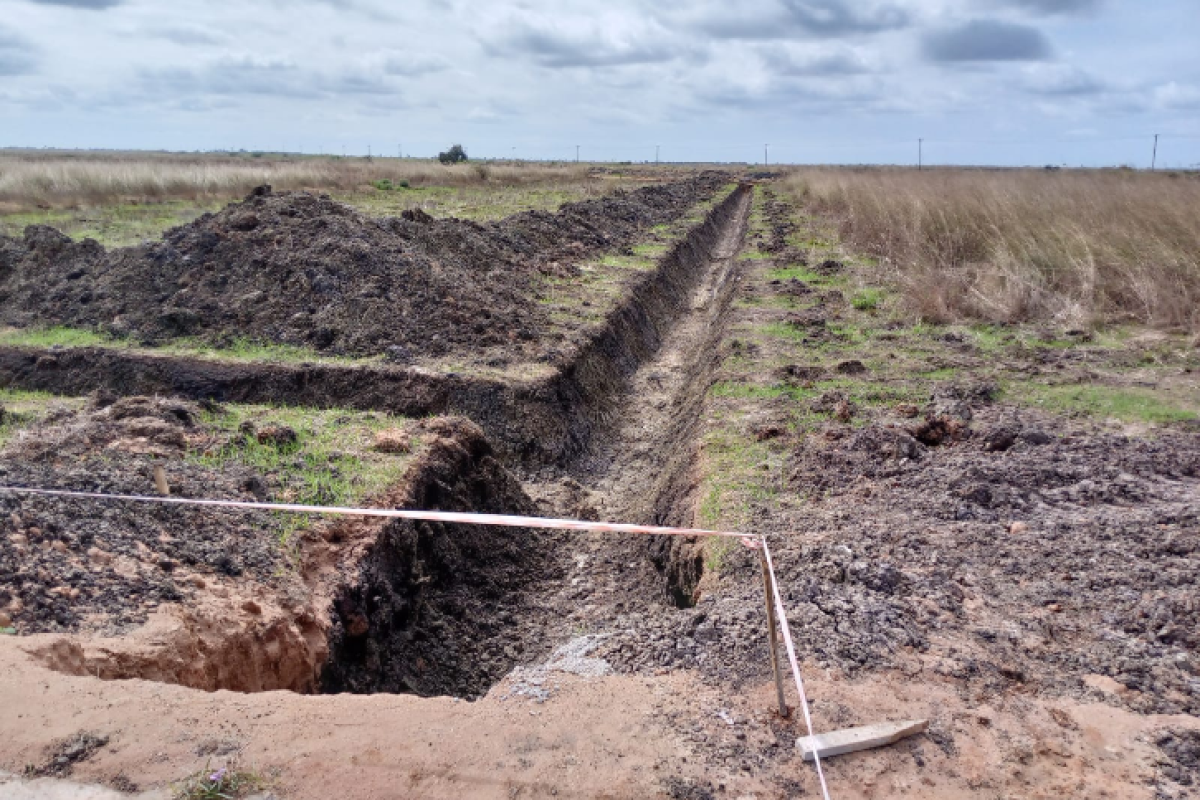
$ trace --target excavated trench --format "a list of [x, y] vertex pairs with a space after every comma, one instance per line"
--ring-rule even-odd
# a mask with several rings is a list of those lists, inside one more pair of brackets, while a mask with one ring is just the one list
[[[464, 411], [484, 430], [462, 420], [448, 424], [403, 488], [385, 500], [395, 506], [536, 515], [532, 494], [562, 514], [578, 513], [562, 495], [563, 484], [590, 498], [600, 518], [659, 524], [691, 524], [695, 505], [696, 428], [738, 282], [736, 255], [745, 234], [753, 189], [742, 185], [671, 251], [560, 376], [533, 386], [510, 387], [479, 382], [431, 387], [435, 400], [419, 392], [400, 401], [393, 380], [422, 381], [430, 376], [375, 376], [376, 384], [356, 388], [336, 367], [254, 368], [113, 353], [60, 352], [54, 365], [29, 365], [29, 353], [0, 351], [0, 382], [74, 391], [128, 379], [138, 392], [157, 387], [193, 396], [209, 395], [216, 380], [225, 399], [382, 406], [390, 409], [397, 402]], [[618, 560], [642, 565], [614, 589], [663, 608], [691, 606], [704, 565], [699, 543], [674, 537], [604, 538], [529, 530], [409, 522], [349, 521], [314, 530], [307, 544], [303, 576], [311, 594], [305, 602], [284, 600], [248, 619], [228, 602], [184, 611], [171, 631], [153, 630], [151, 641], [82, 643], [60, 639], [36, 642], [31, 650], [53, 669], [110, 679], [146, 678], [208, 690], [385, 693], [478, 697], [518, 664], [535, 663], [572, 635], [568, 612], [582, 604], [607, 601], [585, 573], [596, 562]], [[524, 487], [502, 463], [524, 476]]]
[[[704, 567], [699, 543], [674, 537], [592, 537], [543, 531], [404, 524], [387, 525], [354, 581], [335, 597], [330, 656], [321, 677], [322, 691], [399, 692], [477, 697], [519, 663], [535, 663], [572, 635], [569, 612], [578, 606], [610, 599], [587, 572], [591, 564], [616, 558], [649, 565], [631, 576], [637, 585], [617, 588], [664, 608], [690, 606]], [[574, 432], [573, 457], [565, 467], [525, 471], [523, 488], [495, 460], [472, 461], [471, 469], [447, 471], [410, 498], [415, 507], [536, 513], [524, 490], [545, 497], [547, 487], [569, 485], [597, 501], [601, 518], [669, 525], [692, 523], [696, 477], [694, 471], [702, 406], [737, 289], [737, 255], [745, 234], [751, 200], [750, 187], [741, 187], [699, 230], [664, 260], [662, 275], [640, 288], [563, 381], [578, 400], [570, 412], [583, 428]], [[556, 513], [577, 512], [558, 495], [551, 501]], [[594, 596], [577, 588], [595, 584]]]

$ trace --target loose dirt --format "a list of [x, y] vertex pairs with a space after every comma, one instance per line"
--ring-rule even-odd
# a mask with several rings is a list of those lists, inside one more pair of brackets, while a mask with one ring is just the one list
[[435, 219], [417, 210], [395, 218], [373, 219], [322, 195], [257, 189], [246, 200], [167, 232], [160, 242], [106, 252], [92, 240], [76, 243], [49, 227], [32, 225], [21, 240], [0, 237], [0, 322], [18, 327], [57, 325], [98, 327], [118, 337], [150, 345], [186, 336], [221, 345], [240, 339], [308, 347], [330, 355], [386, 356], [402, 364], [420, 356], [467, 355], [486, 362], [490, 353], [520, 353], [534, 362], [549, 320], [534, 298], [537, 278], [579, 276], [578, 261], [600, 252], [627, 249], [639, 233], [682, 216], [692, 205], [711, 196], [728, 176], [712, 175], [564, 205], [557, 213], [529, 211], [486, 225], [455, 219]]
[[[232, 517], [197, 508], [171, 509], [147, 505], [105, 509], [82, 501], [6, 495], [0, 497], [0, 608], [6, 608], [17, 632], [88, 631], [119, 634], [144, 621], [160, 604], [187, 602], [214, 576], [239, 577], [283, 591], [285, 557], [277, 543], [279, 523], [264, 512]], [[154, 494], [154, 466], [165, 468], [172, 491], [183, 496], [218, 496], [234, 499], [266, 499], [273, 478], [246, 467], [206, 468], [186, 459], [186, 454], [223, 446], [230, 437], [201, 423], [201, 408], [183, 401], [135, 397], [116, 400], [100, 398], [79, 412], [63, 409], [20, 433], [0, 451], [0, 477], [4, 484], [120, 494]]]

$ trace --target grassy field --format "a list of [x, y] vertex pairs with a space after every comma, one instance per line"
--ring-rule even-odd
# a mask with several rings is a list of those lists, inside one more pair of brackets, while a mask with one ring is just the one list
[[1081, 171], [938, 169], [933, 170], [812, 168], [795, 170], [786, 181], [809, 211], [835, 221], [845, 245], [877, 260], [883, 281], [901, 291], [909, 312], [932, 323], [975, 320], [1004, 323], [1038, 321], [1083, 328], [1124, 320], [1165, 328], [1200, 332], [1200, 179], [1195, 174], [1139, 173], [1127, 170]]
[[524, 210], [555, 210], [564, 203], [602, 195], [618, 187], [635, 188], [671, 174], [667, 166], [653, 173], [637, 168], [599, 170], [588, 164], [528, 162], [471, 162], [450, 167], [428, 160], [387, 158], [345, 158], [321, 156], [134, 153], [79, 153], [0, 150], [0, 235], [17, 236], [29, 224], [50, 224], [76, 239], [93, 238], [109, 247], [136, 244], [245, 196], [253, 187], [266, 183], [278, 190], [308, 190], [324, 192], [371, 215], [386, 216], [417, 207], [434, 216], [453, 216], [481, 221], [496, 219]]
[[[720, 369], [708, 388], [707, 427], [703, 442], [697, 523], [705, 527], [742, 530], [788, 503], [813, 501], [814, 496], [797, 497], [787, 491], [792, 452], [785, 443], [810, 437], [822, 446], [870, 426], [908, 426], [919, 417], [901, 415], [898, 409], [925, 410], [936, 392], [950, 386], [994, 386], [995, 400], [1027, 416], [1033, 412], [1124, 431], [1200, 421], [1200, 394], [1194, 377], [1200, 367], [1200, 352], [1184, 334], [1150, 331], [1136, 321], [1095, 332], [1068, 331], [1039, 319], [1029, 324], [992, 324], [966, 319], [922, 321], [913, 317], [914, 300], [897, 269], [880, 268], [881, 257], [861, 256], [863, 246], [849, 247], [837, 235], [847, 222], [814, 212], [810, 186], [795, 178], [757, 192], [742, 260], [743, 276]], [[788, 203], [788, 252], [764, 259], [760, 248], [771, 240], [775, 221], [766, 213], [771, 199]], [[719, 571], [725, 552], [715, 541], [706, 552], [709, 570]], [[784, 292], [791, 280], [805, 287], [802, 291]], [[816, 265], [838, 263], [837, 269], [822, 272]]]

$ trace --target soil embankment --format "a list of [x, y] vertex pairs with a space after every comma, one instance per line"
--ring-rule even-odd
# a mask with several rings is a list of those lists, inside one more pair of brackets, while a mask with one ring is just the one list
[[549, 319], [534, 297], [537, 278], [578, 276], [577, 262], [596, 253], [628, 249], [640, 232], [674, 221], [725, 183], [726, 176], [709, 172], [695, 178], [565, 205], [556, 213], [524, 212], [494, 223], [482, 224], [409, 212], [398, 218], [370, 218], [325, 196], [299, 192], [275, 193], [263, 186], [241, 202], [167, 232], [160, 242], [109, 251], [90, 240], [77, 244], [48, 226], [30, 226], [22, 239], [0, 238], [0, 323], [20, 328], [59, 325], [100, 329], [120, 338], [150, 344], [188, 337], [220, 345], [236, 339], [309, 347], [327, 355], [386, 356], [401, 364], [422, 356], [467, 358], [485, 362], [496, 354], [535, 361], [553, 349], [544, 335]]

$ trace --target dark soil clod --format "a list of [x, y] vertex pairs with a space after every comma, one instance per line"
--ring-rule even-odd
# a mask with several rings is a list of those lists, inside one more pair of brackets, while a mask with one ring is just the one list
[[49, 777], [62, 778], [70, 775], [75, 765], [92, 757], [101, 748], [108, 744], [110, 738], [106, 735], [82, 731], [78, 733], [55, 742], [47, 749], [44, 761], [37, 765], [27, 765], [24, 771], [27, 777]]

